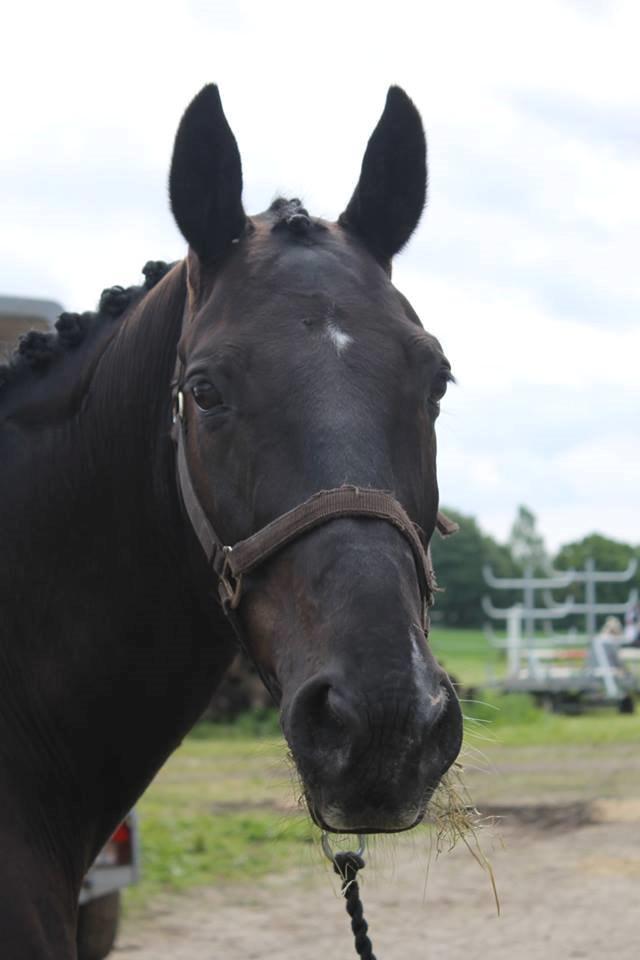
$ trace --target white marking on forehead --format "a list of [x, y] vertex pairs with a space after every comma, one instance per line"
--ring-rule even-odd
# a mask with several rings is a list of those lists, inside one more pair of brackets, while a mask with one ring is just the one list
[[329, 320], [327, 324], [327, 336], [331, 341], [335, 347], [336, 351], [339, 357], [353, 342], [353, 338], [348, 334], [341, 330], [333, 320]]

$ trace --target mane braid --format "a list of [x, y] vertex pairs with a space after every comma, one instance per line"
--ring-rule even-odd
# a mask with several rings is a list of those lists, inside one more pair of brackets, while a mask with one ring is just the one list
[[114, 320], [121, 316], [135, 300], [143, 298], [165, 275], [174, 266], [163, 261], [148, 261], [141, 271], [145, 278], [143, 285], [124, 288], [118, 285], [105, 289], [100, 297], [97, 311], [90, 311], [82, 313], [62, 312], [55, 324], [55, 332], [29, 331], [21, 337], [8, 362], [0, 365], [0, 390], [5, 390], [12, 384], [19, 382], [28, 372], [45, 373], [56, 359], [83, 343], [92, 326], [104, 319]]

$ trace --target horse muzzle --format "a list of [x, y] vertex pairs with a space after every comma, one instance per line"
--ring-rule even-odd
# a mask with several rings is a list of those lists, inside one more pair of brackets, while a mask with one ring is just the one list
[[379, 689], [376, 697], [356, 695], [333, 674], [317, 674], [302, 685], [283, 712], [283, 728], [301, 777], [310, 814], [318, 825], [327, 831], [361, 833], [396, 832], [411, 829], [423, 819], [428, 802], [441, 778], [458, 755], [462, 738], [462, 719], [458, 701], [448, 679], [440, 674], [432, 690], [423, 690], [404, 697]]

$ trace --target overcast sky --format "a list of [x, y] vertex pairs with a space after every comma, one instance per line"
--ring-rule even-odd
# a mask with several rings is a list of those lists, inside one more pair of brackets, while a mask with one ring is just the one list
[[611, 0], [512, 2], [289, 2], [59, 2], [15, 4], [3, 17], [0, 112], [0, 293], [57, 298], [67, 309], [89, 309], [104, 286], [139, 282], [139, 269], [147, 259], [178, 259], [185, 247], [167, 209], [166, 178], [175, 127], [186, 104], [205, 82], [217, 81], [243, 157], [246, 209], [263, 210], [277, 193], [301, 196], [314, 215], [336, 218], [355, 185], [366, 140], [379, 117], [389, 83], [403, 85], [422, 113], [429, 143], [430, 193], [428, 209], [410, 246], [397, 260], [393, 280], [410, 298], [427, 328], [441, 339], [459, 381], [446, 398], [439, 426], [439, 470], [442, 502], [477, 516], [484, 529], [505, 539], [519, 502], [533, 509], [550, 548], [595, 531], [640, 543], [640, 345], [638, 252], [640, 248], [640, 3]]

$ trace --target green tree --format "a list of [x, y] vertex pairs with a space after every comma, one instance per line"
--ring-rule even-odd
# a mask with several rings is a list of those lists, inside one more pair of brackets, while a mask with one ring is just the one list
[[[620, 571], [625, 569], [632, 558], [639, 558], [640, 551], [629, 544], [611, 539], [597, 533], [593, 533], [582, 539], [565, 545], [561, 547], [553, 562], [554, 567], [560, 570], [584, 568], [586, 560], [593, 559], [598, 570], [609, 571]], [[636, 571], [634, 578], [627, 583], [597, 584], [597, 601], [604, 603], [621, 603], [626, 601], [631, 587], [640, 588], [640, 572]], [[564, 591], [579, 599], [580, 588], [576, 585]]]
[[[459, 525], [459, 532], [443, 540], [436, 533], [431, 542], [432, 556], [438, 583], [442, 591], [437, 593], [433, 616], [434, 621], [453, 626], [480, 626], [485, 618], [482, 609], [482, 597], [490, 594], [483, 575], [483, 566], [488, 564], [497, 576], [512, 576], [518, 574], [508, 547], [500, 544], [480, 529], [474, 517], [465, 515], [453, 509], [445, 508], [444, 512]], [[515, 599], [505, 591], [500, 591], [500, 595], [492, 597], [499, 606], [509, 606]]]
[[510, 532], [509, 545], [512, 558], [522, 571], [530, 567], [536, 572], [543, 572], [548, 564], [548, 558], [543, 538], [537, 528], [537, 519], [534, 513], [524, 505], [520, 505]]

